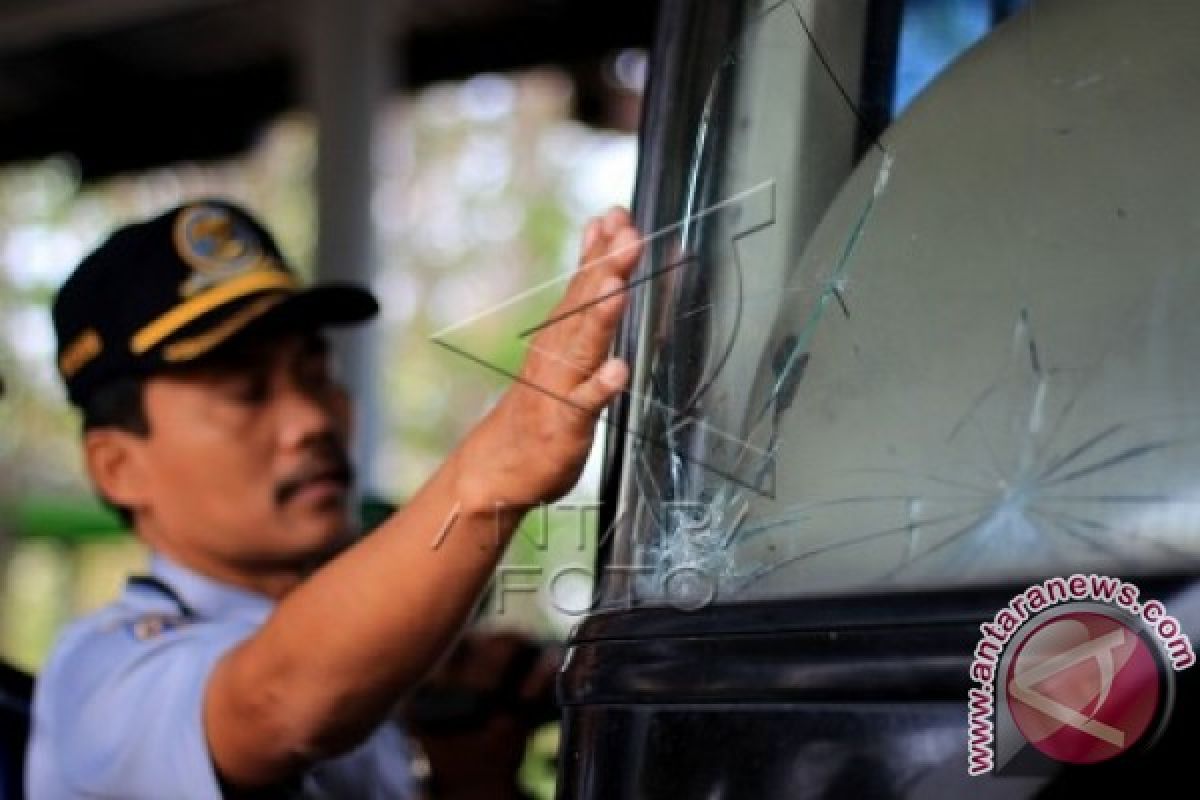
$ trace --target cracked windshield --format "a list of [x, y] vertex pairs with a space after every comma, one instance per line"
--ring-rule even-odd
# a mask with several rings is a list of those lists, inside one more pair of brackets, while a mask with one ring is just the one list
[[637, 359], [616, 524], [615, 563], [633, 566], [630, 586], [641, 603], [691, 606], [772, 596], [985, 583], [1077, 571], [1146, 574], [1195, 567], [1200, 377], [1193, 358], [1199, 346], [1200, 171], [1192, 154], [1200, 109], [1177, 98], [1193, 96], [1196, 76], [1176, 67], [1200, 33], [1184, 5], [1156, 0], [1131, 29], [1121, 0], [1088, 2], [1087, 43], [1073, 34], [1080, 2], [916, 2], [906, 6], [891, 78], [877, 79], [867, 2], [728, 3], [738, 34], [695, 97], [681, 91], [659, 141], [674, 144], [649, 211], [656, 229], [647, 246], [653, 278], [641, 288]]

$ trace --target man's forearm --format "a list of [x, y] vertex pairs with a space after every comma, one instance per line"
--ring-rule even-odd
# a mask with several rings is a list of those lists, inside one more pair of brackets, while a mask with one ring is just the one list
[[[523, 514], [489, 491], [487, 478], [473, 467], [469, 438], [404, 508], [367, 537], [324, 566], [283, 599], [264, 628], [229, 655], [215, 672], [207, 717], [215, 760], [229, 779], [250, 784], [279, 779], [309, 761], [352, 746], [384, 718], [399, 697], [424, 675], [465, 621]], [[274, 743], [264, 758], [244, 757], [262, 749], [265, 741]]]

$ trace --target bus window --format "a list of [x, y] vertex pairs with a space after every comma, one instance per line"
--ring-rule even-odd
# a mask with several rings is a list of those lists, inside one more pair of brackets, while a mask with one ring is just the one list
[[682, 93], [659, 137], [673, 144], [649, 208], [648, 280], [639, 290], [636, 363], [615, 528], [618, 577], [606, 576], [608, 601], [689, 606], [771, 597], [981, 584], [1084, 570], [1141, 575], [1196, 567], [1200, 552], [1198, 508], [1200, 353], [1199, 166], [1191, 154], [1200, 108], [1192, 101], [1200, 13], [1188, 3], [1096, 0], [1082, 18], [1072, 3], [1034, 0], [961, 54], [880, 134], [860, 103], [870, 3], [827, 0], [742, 1], [715, 13], [737, 33], [700, 94]]

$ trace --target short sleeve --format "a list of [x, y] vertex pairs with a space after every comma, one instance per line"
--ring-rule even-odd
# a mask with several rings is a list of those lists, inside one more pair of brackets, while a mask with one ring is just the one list
[[221, 795], [204, 732], [203, 703], [207, 681], [220, 657], [253, 631], [244, 625], [176, 620], [167, 630], [146, 630], [138, 622], [115, 622], [105, 627], [72, 631], [61, 643], [38, 686], [35, 706], [34, 745], [45, 749], [45, 764], [59, 772], [59, 783], [71, 796], [141, 800], [220, 800]]

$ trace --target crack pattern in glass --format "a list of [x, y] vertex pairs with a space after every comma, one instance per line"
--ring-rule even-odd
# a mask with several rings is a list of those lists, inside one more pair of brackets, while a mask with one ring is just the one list
[[[644, 301], [622, 498], [615, 527], [641, 602], [692, 605], [772, 596], [1017, 580], [1081, 569], [1138, 574], [1195, 569], [1200, 558], [1199, 398], [1200, 305], [1200, 169], [1187, 144], [1200, 119], [1186, 80], [1196, 70], [1200, 13], [1159, 0], [1130, 32], [1120, 0], [1098, 0], [1089, 7], [1090, 47], [1068, 47], [1073, 16], [1065, 0], [1037, 0], [967, 53], [858, 157], [852, 145], [865, 123], [853, 100], [860, 76], [864, 3], [787, 2], [741, 4], [746, 21], [697, 110], [678, 206], [656, 210], [669, 233], [648, 248]], [[721, 199], [770, 185], [769, 215]]]

